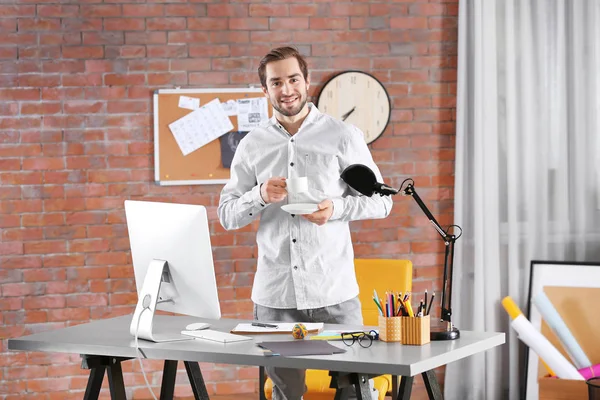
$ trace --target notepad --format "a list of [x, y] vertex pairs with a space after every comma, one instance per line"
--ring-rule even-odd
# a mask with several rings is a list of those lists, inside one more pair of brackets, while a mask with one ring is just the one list
[[232, 334], [230, 333], [212, 330], [208, 330], [186, 331], [187, 330], [181, 331], [181, 334], [193, 337], [197, 339], [203, 339], [223, 343], [237, 342], [242, 341], [251, 340], [251, 337]]
[[[278, 323], [272, 324], [277, 326], [277, 328], [265, 327], [254, 326], [250, 323], [241, 323], [231, 330], [232, 333], [245, 334], [257, 334], [255, 333], [263, 334], [274, 333], [291, 334], [293, 327], [296, 323]], [[324, 323], [303, 323], [309, 333], [313, 333], [318, 332], [323, 329]]]
[[343, 332], [339, 331], [323, 331], [316, 335], [310, 336], [309, 339], [312, 340], [342, 340], [341, 333]]
[[345, 351], [347, 350], [336, 347], [326, 342], [313, 342], [301, 340], [296, 340], [292, 341], [261, 342], [256, 344], [263, 348], [271, 351], [273, 355], [288, 356], [319, 355], [329, 355], [347, 352]]

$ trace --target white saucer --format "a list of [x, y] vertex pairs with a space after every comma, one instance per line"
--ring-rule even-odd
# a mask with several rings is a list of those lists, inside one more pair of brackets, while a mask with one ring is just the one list
[[305, 214], [310, 214], [319, 210], [318, 206], [317, 204], [303, 203], [295, 203], [293, 204], [287, 204], [282, 206], [281, 209], [291, 214], [296, 214], [300, 215]]

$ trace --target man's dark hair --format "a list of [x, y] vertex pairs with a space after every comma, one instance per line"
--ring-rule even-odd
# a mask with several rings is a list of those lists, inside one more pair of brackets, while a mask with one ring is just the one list
[[300, 68], [305, 80], [307, 80], [308, 76], [308, 68], [307, 63], [305, 59], [299, 52], [296, 48], [288, 46], [273, 49], [266, 55], [261, 59], [258, 69], [258, 73], [262, 87], [265, 88], [267, 87], [266, 80], [266, 65], [271, 62], [278, 61], [294, 57], [297, 59]]

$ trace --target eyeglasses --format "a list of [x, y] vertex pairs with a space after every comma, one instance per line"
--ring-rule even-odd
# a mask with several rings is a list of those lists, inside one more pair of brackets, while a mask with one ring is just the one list
[[356, 332], [347, 332], [341, 333], [341, 337], [344, 344], [351, 347], [357, 340], [361, 347], [366, 348], [371, 347], [373, 340], [377, 340], [379, 337], [379, 335], [376, 331], [372, 330], [368, 333], [360, 331]]

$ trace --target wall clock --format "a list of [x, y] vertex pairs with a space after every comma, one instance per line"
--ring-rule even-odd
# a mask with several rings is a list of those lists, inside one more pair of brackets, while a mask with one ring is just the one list
[[324, 85], [317, 99], [317, 108], [322, 112], [355, 125], [364, 133], [367, 144], [373, 142], [383, 133], [389, 122], [391, 113], [391, 105], [390, 98], [383, 84], [373, 76], [367, 73], [359, 71], [344, 71], [330, 78]]

